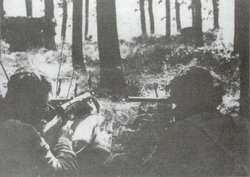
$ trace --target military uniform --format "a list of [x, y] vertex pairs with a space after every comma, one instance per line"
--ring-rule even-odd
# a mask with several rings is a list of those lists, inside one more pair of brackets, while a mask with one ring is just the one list
[[240, 124], [235, 123], [239, 120], [235, 120], [230, 117], [223, 115], [217, 111], [213, 111], [193, 115], [180, 122], [176, 122], [173, 126], [168, 128], [165, 132], [165, 138], [158, 146], [157, 151], [151, 161], [147, 165], [156, 167], [147, 173], [156, 176], [231, 176], [248, 176], [248, 129]]
[[[214, 80], [208, 70], [194, 67], [190, 69], [187, 73], [176, 77], [171, 82], [165, 89], [170, 90], [170, 98], [175, 105], [174, 110], [171, 110], [169, 115], [161, 115], [167, 120], [174, 120], [163, 128], [159, 125], [154, 128], [159, 136], [158, 141], [154, 142], [155, 138], [147, 138], [149, 142], [141, 147], [138, 151], [150, 147], [150, 142], [154, 143], [155, 147], [143, 162], [137, 176], [165, 177], [166, 176], [172, 177], [177, 176], [190, 177], [213, 176], [249, 176], [249, 170], [248, 168], [249, 164], [249, 143], [248, 122], [243, 118], [233, 118], [229, 116], [223, 115], [216, 108], [222, 103], [223, 89], [220, 85], [214, 85]], [[139, 138], [147, 137], [144, 133]], [[160, 120], [161, 116], [154, 115]], [[141, 155], [142, 153], [133, 153]], [[139, 166], [136, 164], [132, 166]], [[146, 130], [150, 130], [148, 127]]]
[[1, 126], [0, 139], [0, 177], [31, 177], [42, 176], [46, 177], [53, 176], [58, 176], [62, 177], [67, 176], [75, 176], [77, 169], [76, 157], [72, 149], [71, 141], [64, 137], [59, 138], [58, 142], [52, 151], [49, 146], [40, 135], [32, 125], [22, 122], [18, 120], [11, 119], [3, 122]]
[[44, 76], [31, 72], [17, 72], [16, 74], [12, 75], [8, 84], [8, 91], [5, 96], [3, 109], [1, 109], [0, 122], [0, 177], [43, 177], [58, 176], [62, 177], [69, 176], [76, 176], [77, 167], [76, 156], [72, 149], [72, 142], [67, 134], [61, 134], [54, 148], [51, 149], [39, 132], [41, 128], [40, 123], [44, 117], [48, 99], [48, 95], [51, 90], [51, 85]]

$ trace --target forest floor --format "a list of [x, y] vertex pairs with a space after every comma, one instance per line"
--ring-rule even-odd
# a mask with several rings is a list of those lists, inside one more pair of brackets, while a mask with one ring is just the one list
[[[163, 37], [150, 37], [147, 39], [135, 38], [132, 42], [120, 41], [120, 49], [123, 62], [124, 76], [128, 87], [127, 96], [148, 96], [155, 97], [154, 84], [158, 83], [158, 91], [159, 97], [166, 97], [165, 87], [172, 79], [193, 66], [199, 66], [208, 69], [223, 87], [226, 92], [222, 104], [218, 107], [222, 113], [233, 114], [237, 113], [239, 106], [239, 57], [232, 54], [233, 47], [224, 45], [219, 33], [215, 34], [211, 32], [205, 34], [205, 46], [200, 48], [195, 48], [190, 44], [182, 44], [180, 36], [173, 36], [171, 40], [167, 40]], [[76, 82], [79, 86], [78, 92], [88, 91], [88, 73], [75, 72], [74, 75], [71, 60], [71, 47], [66, 43], [62, 52], [60, 44], [57, 51], [49, 51], [45, 49], [33, 49], [26, 52], [9, 52], [8, 46], [2, 42], [2, 60], [9, 76], [17, 70], [25, 68], [37, 70], [48, 77], [52, 84], [53, 88], [51, 97], [55, 97], [55, 89], [61, 55], [62, 53], [62, 65], [60, 75], [62, 82], [60, 97], [72, 96]], [[111, 95], [107, 92], [100, 90], [98, 86], [100, 69], [99, 70], [98, 50], [97, 43], [84, 43], [84, 54], [87, 71], [90, 71], [93, 76], [93, 86], [101, 105], [102, 113], [105, 117], [113, 122], [113, 135], [114, 139], [113, 148], [114, 153], [123, 151], [123, 142], [121, 138], [124, 132], [134, 132], [128, 127], [138, 118], [138, 109], [141, 103], [132, 103], [126, 102], [126, 98], [115, 95]], [[7, 80], [1, 70], [0, 75], [0, 90], [3, 97], [6, 91]]]

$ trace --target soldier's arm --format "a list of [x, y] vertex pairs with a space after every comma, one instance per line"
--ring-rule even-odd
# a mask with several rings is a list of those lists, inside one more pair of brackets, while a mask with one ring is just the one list
[[50, 175], [54, 176], [63, 175], [72, 176], [76, 174], [77, 172], [78, 165], [76, 160], [76, 156], [73, 150], [72, 149], [72, 143], [68, 138], [64, 137], [60, 137], [52, 153], [49, 146], [45, 141], [34, 128], [35, 127], [29, 126], [29, 131], [31, 135], [31, 144], [34, 148], [33, 149], [34, 158], [37, 158], [37, 165], [40, 170], [42, 175], [46, 176], [50, 176]]

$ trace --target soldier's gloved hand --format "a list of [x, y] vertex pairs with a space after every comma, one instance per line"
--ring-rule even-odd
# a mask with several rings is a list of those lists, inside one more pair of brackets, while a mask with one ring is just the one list
[[60, 132], [59, 136], [62, 137], [64, 137], [70, 140], [71, 142], [73, 137], [73, 132], [71, 128], [67, 126], [63, 126], [60, 131]]

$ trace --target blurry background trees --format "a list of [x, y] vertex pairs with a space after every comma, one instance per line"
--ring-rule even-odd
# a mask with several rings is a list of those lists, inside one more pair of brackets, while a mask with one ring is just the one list
[[89, 0], [85, 0], [85, 30], [84, 37], [85, 35], [85, 40], [89, 40], [88, 34], [89, 26]]
[[170, 9], [171, 11], [170, 4], [170, 0], [165, 0], [166, 14], [166, 38], [169, 38], [171, 35], [171, 12]]
[[180, 32], [181, 28], [181, 24], [180, 9], [180, 2], [179, 4], [178, 0], [175, 0], [175, 4], [176, 16], [176, 23], [177, 31]]
[[234, 13], [235, 11], [234, 20], [234, 53], [238, 53], [239, 51], [240, 40], [239, 39], [239, 25], [241, 21], [241, 19], [239, 18], [241, 18], [240, 14], [239, 10], [240, 12], [240, 4], [238, 0], [235, 0], [235, 6]]
[[[98, 10], [94, 1], [85, 0], [83, 9], [83, 1], [76, 0], [72, 1], [61, 0], [62, 13], [55, 9], [58, 26], [55, 30], [54, 4], [52, 0], [44, 0], [45, 10], [45, 16], [44, 21], [45, 27], [43, 33], [46, 35], [41, 39], [46, 43], [45, 47], [48, 49], [56, 49], [55, 40], [57, 40], [57, 46], [61, 45], [61, 41], [58, 42], [58, 36], [54, 39], [55, 31], [65, 40], [66, 32], [72, 30], [72, 34], [68, 35], [65, 43], [68, 48], [72, 49], [72, 59], [74, 66], [84, 66], [84, 61], [91, 60], [90, 52], [84, 50], [88, 50], [94, 46], [95, 50], [99, 49], [100, 53], [101, 67], [101, 72], [107, 75], [112, 75], [107, 70], [114, 70], [120, 69], [122, 74], [121, 63], [121, 57], [126, 58], [128, 54], [130, 42], [138, 41], [137, 38], [130, 39], [129, 35], [133, 37], [140, 36], [142, 46], [134, 44], [134, 48], [142, 48], [144, 43], [150, 43], [154, 40], [159, 42], [143, 55], [137, 54], [140, 56], [142, 68], [146, 68], [144, 60], [148, 53], [153, 52], [150, 58], [152, 66], [156, 63], [162, 66], [162, 62], [159, 58], [169, 52], [162, 44], [161, 37], [166, 41], [166, 37], [172, 40], [176, 38], [181, 39], [192, 36], [192, 39], [187, 38], [188, 43], [183, 44], [193, 47], [200, 47], [204, 43], [206, 47], [216, 40], [224, 40], [227, 34], [223, 32], [229, 29], [221, 18], [225, 19], [225, 8], [227, 4], [224, 0], [216, 0], [208, 1], [194, 0], [187, 1], [175, 0], [147, 0], [139, 0], [135, 2], [130, 1], [125, 3], [120, 0], [116, 0], [117, 6], [118, 17], [116, 23], [116, 12], [112, 9], [114, 6], [107, 7], [102, 3], [103, 8], [110, 12], [110, 14], [106, 14], [101, 11], [100, 4]], [[243, 18], [240, 14], [239, 1], [235, 1], [235, 52], [239, 51], [239, 41], [242, 41], [239, 34], [240, 24]], [[130, 20], [120, 17], [124, 17], [124, 9], [132, 8], [128, 17], [134, 15], [135, 18]], [[95, 12], [99, 12], [97, 23], [98, 27], [98, 42], [96, 39], [96, 31]], [[89, 26], [93, 32], [93, 41], [84, 43], [89, 39]], [[148, 38], [141, 38], [141, 36], [147, 36], [147, 26], [151, 34], [156, 33]], [[27, 14], [37, 17], [36, 10], [29, 12], [27, 7]], [[190, 18], [191, 14], [187, 6], [192, 2], [191, 6], [193, 18]], [[214, 42], [213, 45], [218, 45], [218, 48], [227, 48]], [[166, 58], [172, 58], [168, 56], [164, 58], [164, 63], [168, 65]], [[3, 1], [0, 1], [0, 8], [3, 9]], [[180, 37], [178, 32], [183, 26]], [[179, 44], [177, 39], [172, 45]], [[134, 8], [139, 8], [138, 12], [132, 10]], [[120, 55], [119, 38], [121, 47], [121, 53]], [[234, 23], [232, 18], [229, 24]], [[23, 17], [26, 21], [30, 18]], [[145, 7], [149, 8], [145, 13]], [[43, 19], [43, 11], [40, 18]], [[25, 2], [31, 2], [31, 0], [26, 0]], [[117, 22], [119, 29], [117, 33]], [[37, 8], [35, 4], [33, 0], [33, 5]], [[68, 47], [72, 43], [72, 48]], [[23, 3], [24, 9], [26, 3]], [[123, 7], [128, 4], [129, 7]], [[234, 5], [229, 4], [231, 8]], [[104, 26], [105, 23], [110, 26]], [[220, 29], [214, 31], [211, 29]], [[139, 51], [143, 53], [143, 50], [137, 50]], [[122, 81], [124, 79], [115, 79]], [[210, 2], [210, 6], [206, 5]], [[189, 58], [193, 58], [192, 54]], [[69, 10], [69, 15], [66, 14]], [[70, 22], [73, 18], [73, 23]], [[161, 1], [163, 3], [158, 5]], [[219, 25], [219, 18], [221, 22]], [[67, 19], [69, 22], [67, 26]], [[59, 28], [61, 32], [58, 33]], [[124, 63], [128, 61], [123, 60]], [[82, 15], [85, 17], [83, 20]], [[83, 21], [85, 24], [83, 27]], [[25, 13], [25, 9], [23, 11]]]
[[83, 59], [83, 54], [82, 31], [82, 16], [83, 0], [73, 0], [73, 18], [72, 37], [72, 58], [73, 66], [76, 67], [85, 68], [84, 62]]
[[62, 7], [63, 11], [62, 18], [63, 18], [62, 20], [61, 33], [61, 37], [63, 41], [65, 40], [66, 36], [67, 22], [68, 15], [68, 11], [67, 0], [63, 0], [62, 3]]
[[203, 45], [203, 41], [202, 24], [202, 16], [201, 9], [202, 9], [201, 5], [201, 1], [199, 0], [192, 0], [192, 4], [193, 18], [193, 28], [195, 44], [196, 47], [199, 47]]
[[54, 36], [56, 35], [55, 31], [55, 27], [54, 12], [54, 1], [52, 0], [44, 0], [45, 13], [44, 17], [45, 21], [44, 27], [45, 39], [45, 48], [53, 50], [57, 49], [56, 48], [56, 46]]
[[153, 34], [154, 34], [155, 30], [154, 16], [153, 11], [153, 0], [148, 0], [148, 10], [149, 14], [150, 28], [150, 33]]
[[140, 15], [141, 25], [142, 36], [145, 37], [147, 36], [146, 23], [145, 14], [145, 10], [144, 6], [145, 4], [145, 0], [139, 0], [140, 11]]
[[4, 9], [3, 0], [0, 0], [0, 18], [2, 22], [2, 18], [3, 18], [5, 14]]
[[213, 9], [214, 23], [214, 29], [218, 29], [219, 27], [219, 0], [212, 0], [213, 5]]
[[240, 115], [248, 120], [249, 120], [249, 0], [235, 0], [235, 8], [237, 21], [235, 21], [235, 29], [237, 29], [236, 40], [238, 49], [237, 47], [236, 51], [240, 52], [239, 53], [241, 63], [240, 66]]
[[26, 6], [26, 11], [27, 17], [32, 17], [32, 0], [25, 0]]

